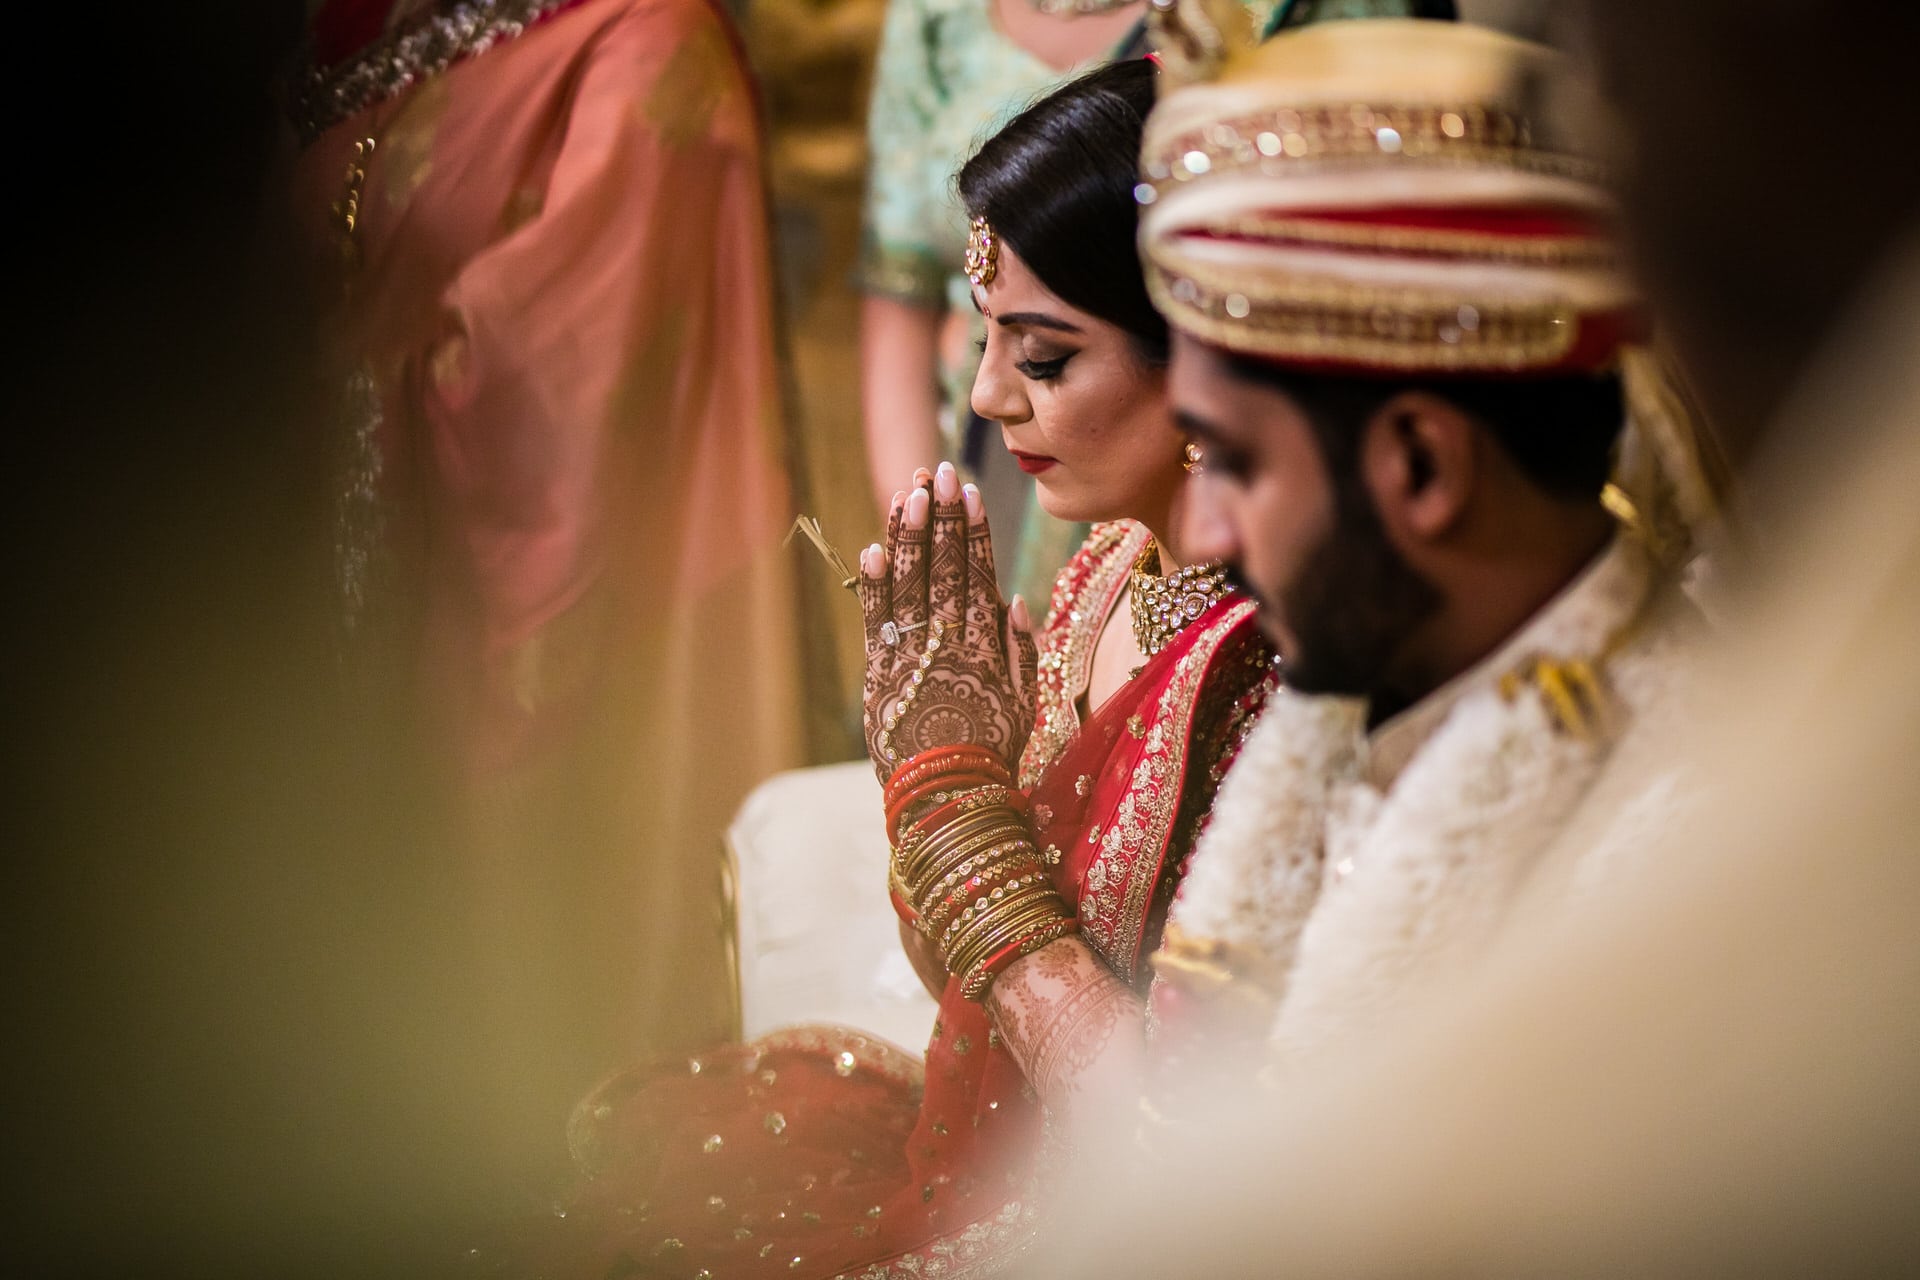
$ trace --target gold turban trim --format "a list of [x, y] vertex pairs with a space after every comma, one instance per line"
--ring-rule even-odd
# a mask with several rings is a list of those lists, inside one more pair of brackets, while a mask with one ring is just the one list
[[[1389, 372], [1532, 373], [1608, 366], [1638, 325], [1639, 299], [1623, 280], [1611, 228], [1615, 211], [1594, 150], [1579, 132], [1598, 115], [1561, 58], [1546, 48], [1493, 31], [1454, 23], [1385, 19], [1327, 23], [1281, 34], [1261, 46], [1233, 48], [1234, 38], [1187, 42], [1213, 58], [1189, 57], [1180, 65], [1201, 80], [1175, 74], [1147, 124], [1143, 152], [1141, 240], [1150, 293], [1176, 328], [1225, 348], [1278, 361]], [[1164, 40], [1183, 14], [1208, 31], [1205, 11], [1182, 1], [1158, 22]]]

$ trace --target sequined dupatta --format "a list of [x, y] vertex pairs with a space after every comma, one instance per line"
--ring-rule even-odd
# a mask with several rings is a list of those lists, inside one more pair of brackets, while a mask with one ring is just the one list
[[[1191, 843], [1192, 830], [1181, 831], [1192, 782], [1209, 796], [1208, 774], [1219, 761], [1210, 759], [1194, 778], [1194, 730], [1202, 717], [1201, 694], [1219, 661], [1247, 663], [1250, 676], [1266, 656], [1253, 631], [1254, 604], [1237, 595], [1217, 602], [1101, 706], [1031, 792], [1038, 840], [1070, 905], [1077, 903], [1083, 937], [1122, 978], [1132, 983], [1139, 977], [1143, 943], [1154, 919], [1164, 914], [1164, 887], [1176, 844]], [[1185, 815], [1189, 829], [1204, 816], [1204, 805]], [[1246, 680], [1225, 682], [1244, 691]]]

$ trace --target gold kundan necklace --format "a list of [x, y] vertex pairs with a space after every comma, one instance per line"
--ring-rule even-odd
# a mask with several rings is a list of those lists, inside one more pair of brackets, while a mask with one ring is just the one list
[[1133, 567], [1128, 588], [1134, 638], [1142, 653], [1150, 658], [1163, 650], [1182, 629], [1202, 616], [1215, 601], [1229, 591], [1224, 567], [1218, 561], [1185, 567], [1163, 576], [1153, 572], [1161, 566], [1158, 544], [1149, 540]]

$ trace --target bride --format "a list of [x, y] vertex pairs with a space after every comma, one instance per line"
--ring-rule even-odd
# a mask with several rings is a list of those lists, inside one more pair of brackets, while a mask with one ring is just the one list
[[1024, 601], [1001, 602], [984, 508], [950, 465], [917, 474], [893, 503], [885, 540], [862, 553], [858, 583], [866, 622], [866, 741], [885, 790], [894, 864], [889, 886], [911, 954], [941, 1000], [924, 1061], [845, 1029], [805, 1028], [621, 1073], [580, 1104], [569, 1135], [589, 1176], [554, 1226], [544, 1272], [574, 1276], [902, 1276], [990, 1267], [1028, 1237], [1041, 1169], [1054, 1138], [1130, 1126], [1145, 1049], [1144, 990], [1168, 903], [1240, 737], [1272, 686], [1272, 656], [1254, 626], [1254, 608], [1214, 565], [1185, 563], [1178, 534], [1190, 451], [1170, 415], [1165, 383], [1168, 330], [1149, 302], [1135, 252], [1135, 167], [1156, 73], [1147, 61], [1106, 66], [1044, 97], [986, 143], [958, 175], [972, 224], [967, 272], [988, 332], [973, 397], [1058, 518], [1101, 522], [1059, 577], [1035, 646]]

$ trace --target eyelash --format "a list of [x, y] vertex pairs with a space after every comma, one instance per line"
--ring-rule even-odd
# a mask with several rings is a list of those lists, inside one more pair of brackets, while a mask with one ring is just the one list
[[[1014, 367], [1024, 376], [1033, 381], [1047, 381], [1058, 377], [1073, 355], [1069, 354], [1052, 360], [1042, 361], [1016, 361]], [[974, 346], [983, 356], [987, 347], [987, 339], [975, 339]]]
[[1015, 367], [1022, 375], [1034, 381], [1047, 381], [1059, 377], [1071, 356], [1064, 356], [1048, 361], [1026, 361], [1016, 362]]

